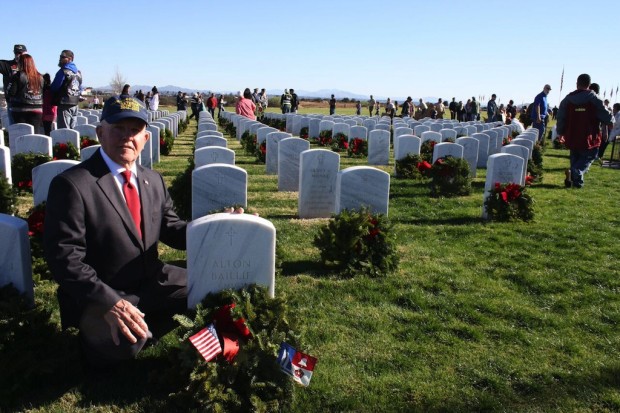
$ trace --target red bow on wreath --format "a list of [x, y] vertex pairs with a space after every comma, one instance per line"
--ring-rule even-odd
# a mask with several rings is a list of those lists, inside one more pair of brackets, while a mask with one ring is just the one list
[[231, 303], [223, 306], [217, 311], [214, 317], [214, 321], [218, 335], [223, 339], [223, 349], [222, 354], [228, 362], [232, 362], [238, 353], [239, 349], [239, 338], [240, 338], [247, 342], [248, 340], [252, 338], [252, 334], [247, 326], [244, 318], [242, 317], [235, 320], [232, 316], [232, 311], [235, 307], [235, 303]]

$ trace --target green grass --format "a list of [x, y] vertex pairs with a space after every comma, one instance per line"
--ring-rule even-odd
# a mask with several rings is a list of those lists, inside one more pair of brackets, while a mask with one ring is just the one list
[[[431, 412], [448, 411], [599, 412], [620, 410], [620, 331], [620, 272], [618, 268], [618, 171], [593, 165], [582, 190], [570, 190], [563, 188], [563, 170], [568, 164], [567, 151], [546, 149], [544, 182], [529, 189], [537, 204], [534, 223], [486, 223], [480, 220], [485, 170], [479, 170], [471, 196], [455, 198], [431, 198], [425, 184], [392, 178], [389, 210], [400, 246], [401, 264], [397, 272], [383, 279], [358, 278], [343, 280], [324, 272], [311, 239], [326, 219], [298, 220], [296, 193], [277, 193], [277, 177], [264, 175], [264, 166], [245, 154], [235, 139], [229, 139], [229, 147], [237, 152], [237, 164], [249, 172], [248, 206], [274, 223], [284, 256], [282, 275], [276, 279], [276, 293], [288, 298], [294, 322], [300, 326], [310, 353], [319, 359], [310, 387], [296, 389], [293, 411], [340, 412]], [[143, 353], [137, 361], [108, 376], [96, 377], [81, 371], [74, 333], [60, 333], [53, 283], [43, 282], [36, 286], [37, 314], [50, 312], [39, 333], [22, 331], [0, 357], [0, 411], [20, 410], [38, 412], [104, 411], [108, 412], [166, 411], [166, 394], [149, 386], [148, 376], [157, 375], [165, 361], [166, 340]], [[157, 168], [169, 182], [185, 167], [195, 129], [195, 122], [177, 141], [171, 157], [163, 157]], [[162, 247], [164, 260], [184, 260], [185, 254]], [[341, 157], [341, 168], [364, 164], [363, 160]], [[27, 375], [20, 375], [18, 366], [30, 366], [42, 362], [41, 370], [27, 368]], [[10, 377], [1, 369], [8, 364]], [[381, 169], [391, 172], [394, 164]]]

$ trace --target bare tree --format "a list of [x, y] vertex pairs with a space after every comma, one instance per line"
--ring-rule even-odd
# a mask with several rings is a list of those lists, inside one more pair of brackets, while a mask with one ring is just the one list
[[127, 80], [123, 74], [119, 71], [118, 67], [116, 67], [115, 73], [111, 80], [110, 81], [110, 85], [115, 95], [116, 94], [117, 95], [121, 93], [124, 85], [127, 83]]

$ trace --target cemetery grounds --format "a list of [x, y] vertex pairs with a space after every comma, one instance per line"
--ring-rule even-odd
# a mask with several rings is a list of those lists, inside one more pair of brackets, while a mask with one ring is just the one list
[[[547, 147], [544, 158], [544, 180], [528, 189], [536, 201], [534, 223], [486, 223], [480, 220], [485, 172], [480, 168], [470, 196], [434, 199], [425, 183], [391, 178], [389, 218], [394, 221], [401, 262], [398, 272], [382, 278], [357, 277], [345, 280], [325, 272], [311, 240], [327, 219], [297, 220], [297, 193], [277, 192], [277, 175], [265, 175], [263, 165], [244, 153], [235, 138], [228, 137], [228, 147], [236, 151], [236, 165], [248, 170], [248, 208], [274, 223], [283, 261], [282, 272], [276, 278], [276, 294], [287, 297], [291, 321], [298, 326], [308, 347], [301, 350], [319, 358], [310, 387], [296, 388], [292, 412], [437, 412], [441, 411], [608, 412], [620, 411], [620, 317], [618, 243], [620, 238], [618, 200], [620, 171], [593, 165], [582, 190], [565, 189], [563, 183], [569, 152]], [[14, 338], [18, 353], [0, 354], [0, 411], [59, 412], [135, 412], [166, 411], [166, 394], [154, 390], [148, 383], [166, 357], [169, 336], [143, 352], [135, 362], [110, 374], [88, 374], [82, 370], [74, 332], [60, 333], [54, 282], [42, 281], [35, 286], [36, 306], [31, 336]], [[169, 183], [186, 168], [197, 126], [193, 120], [188, 130], [177, 138], [173, 151], [156, 166]], [[185, 254], [162, 246], [163, 260], [184, 265]], [[366, 159], [352, 159], [341, 153], [341, 168], [365, 164]], [[20, 216], [31, 207], [32, 196], [20, 197]], [[389, 166], [379, 168], [393, 174], [393, 157]], [[312, 108], [311, 113], [327, 113], [327, 109]]]

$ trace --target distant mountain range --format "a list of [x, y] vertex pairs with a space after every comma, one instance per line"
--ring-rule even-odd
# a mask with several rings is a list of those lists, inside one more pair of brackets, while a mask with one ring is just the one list
[[[365, 101], [369, 99], [368, 95], [357, 94], [352, 92], [335, 89], [322, 89], [317, 91], [296, 90], [295, 92], [302, 98], [322, 98], [329, 99], [332, 94], [339, 100], [345, 98]], [[158, 87], [159, 92], [165, 94], [175, 94], [179, 91], [189, 94], [197, 92], [202, 93], [207, 93], [214, 92], [218, 94], [222, 93], [227, 94], [231, 93], [235, 94], [239, 91], [224, 91], [200, 90], [192, 89], [171, 85]], [[132, 93], [138, 90], [142, 90], [145, 93], [151, 90], [153, 86], [145, 85], [132, 85], [131, 89]], [[284, 91], [284, 89], [272, 89], [267, 91], [268, 96], [280, 96]], [[94, 90], [106, 92], [111, 92], [112, 88], [109, 85], [95, 88]], [[439, 99], [436, 97], [421, 97], [426, 102], [435, 102]], [[399, 102], [405, 101], [406, 97], [400, 96], [390, 98]], [[385, 101], [388, 97], [379, 95], [372, 95], [380, 101]], [[412, 97], [414, 102], [417, 103], [420, 97]]]

